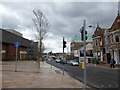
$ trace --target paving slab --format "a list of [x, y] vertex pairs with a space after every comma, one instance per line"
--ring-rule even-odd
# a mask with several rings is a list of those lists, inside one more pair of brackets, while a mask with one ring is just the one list
[[84, 88], [84, 84], [81, 82], [71, 77], [66, 73], [63, 74], [65, 75], [62, 75], [62, 71], [59, 69], [46, 63], [45, 62], [41, 62], [40, 67], [39, 69], [38, 65], [39, 64], [34, 61], [28, 61], [30, 62], [24, 61], [18, 61], [17, 66], [17, 72], [15, 72], [15, 62], [3, 62], [2, 65], [2, 88]]

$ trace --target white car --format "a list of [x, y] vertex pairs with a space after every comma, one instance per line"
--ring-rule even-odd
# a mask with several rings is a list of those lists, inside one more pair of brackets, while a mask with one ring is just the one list
[[49, 61], [52, 59], [48, 58]]
[[79, 63], [73, 60], [69, 60], [68, 63], [70, 65], [75, 66], [79, 66]]
[[59, 63], [62, 61], [60, 59], [56, 59], [56, 62]]

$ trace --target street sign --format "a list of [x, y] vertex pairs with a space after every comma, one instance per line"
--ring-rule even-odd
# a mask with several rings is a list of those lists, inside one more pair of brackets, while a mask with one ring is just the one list
[[16, 43], [14, 43], [15, 48], [16, 46], [16, 63], [15, 68], [15, 72], [17, 72], [17, 64], [18, 52], [18, 48], [20, 45], [19, 41], [18, 43], [17, 41]]
[[15, 48], [16, 47], [19, 47], [21, 45], [19, 44], [21, 43], [18, 42], [14, 43]]

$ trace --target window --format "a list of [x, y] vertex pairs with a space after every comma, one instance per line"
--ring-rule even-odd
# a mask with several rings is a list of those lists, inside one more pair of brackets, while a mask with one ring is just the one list
[[108, 35], [108, 40], [107, 38], [109, 44], [110, 40], [110, 35]]
[[114, 33], [114, 38], [115, 42], [119, 42], [119, 33]]
[[96, 41], [96, 47], [97, 45], [97, 39]]
[[95, 40], [93, 40], [94, 44], [94, 47], [96, 45], [95, 42]]
[[116, 38], [116, 42], [119, 42], [119, 36], [114, 37]]
[[102, 45], [102, 41], [100, 37], [100, 45]]

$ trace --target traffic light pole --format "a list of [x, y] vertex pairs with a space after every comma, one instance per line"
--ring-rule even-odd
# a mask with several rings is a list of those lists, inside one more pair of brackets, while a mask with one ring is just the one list
[[[64, 59], [64, 36], [63, 38], [63, 61]], [[63, 62], [62, 74], [64, 75], [64, 64]]]
[[86, 20], [84, 20], [84, 24], [83, 28], [84, 26], [83, 30], [84, 40], [84, 88], [86, 88], [86, 38], [85, 34], [86, 30]]

